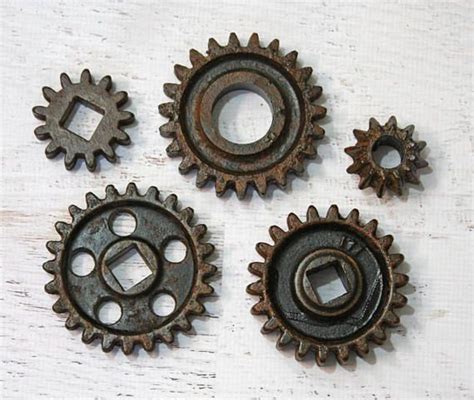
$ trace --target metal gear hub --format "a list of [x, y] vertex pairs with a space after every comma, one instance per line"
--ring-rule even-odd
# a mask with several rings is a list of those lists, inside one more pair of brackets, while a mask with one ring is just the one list
[[[242, 46], [233, 32], [227, 45], [221, 46], [214, 39], [210, 39], [206, 56], [194, 50], [190, 50], [191, 69], [177, 64], [174, 71], [181, 84], [168, 83], [164, 85], [165, 94], [174, 101], [159, 105], [159, 112], [170, 121], [160, 128], [162, 136], [174, 139], [167, 149], [169, 157], [181, 156], [183, 159], [179, 167], [181, 174], [197, 168], [196, 186], [201, 187], [211, 180], [215, 180], [216, 195], [221, 196], [229, 189], [234, 189], [240, 199], [244, 198], [249, 185], [253, 186], [263, 196], [266, 192], [268, 184], [275, 183], [281, 187], [285, 186], [289, 171], [300, 175], [304, 169], [304, 158], [315, 158], [314, 140], [322, 138], [325, 131], [315, 122], [325, 116], [327, 109], [314, 103], [322, 94], [322, 88], [308, 83], [312, 73], [311, 67], [299, 68], [296, 64], [297, 52], [293, 51], [284, 56], [279, 49], [279, 41], [275, 39], [266, 47], [262, 47], [257, 34], [252, 34], [247, 46]], [[225, 139], [219, 131], [215, 111], [216, 104], [225, 94], [237, 90], [248, 90], [259, 94], [270, 104], [273, 116], [272, 123], [267, 133], [260, 140], [247, 144], [238, 144]]]
[[[263, 326], [262, 333], [268, 333], [278, 329], [281, 333], [276, 346], [280, 348], [292, 342], [296, 343], [296, 357], [299, 361], [312, 349], [319, 365], [324, 364], [332, 351], [340, 363], [347, 363], [351, 349], [362, 357], [369, 352], [368, 341], [380, 344], [386, 339], [385, 328], [399, 324], [399, 318], [393, 309], [406, 305], [406, 297], [397, 292], [397, 288], [407, 285], [408, 276], [393, 271], [403, 260], [402, 254], [388, 254], [393, 238], [389, 235], [381, 237], [376, 236], [377, 221], [373, 220], [364, 225], [360, 223], [358, 210], [353, 209], [345, 219], [339, 213], [337, 206], [332, 205], [325, 217], [320, 217], [313, 205], [308, 208], [306, 222], [302, 222], [294, 213], [287, 218], [288, 232], [274, 225], [269, 230], [275, 245], [263, 243], [257, 244], [257, 251], [266, 260], [249, 264], [249, 271], [261, 278], [247, 287], [248, 293], [259, 296], [260, 301], [251, 308], [254, 315], [266, 315], [268, 319]], [[334, 268], [344, 288], [343, 293], [330, 298], [323, 298], [319, 291], [326, 278], [320, 272]]]
[[[40, 140], [51, 140], [45, 150], [47, 158], [54, 158], [61, 152], [65, 154], [64, 159], [65, 167], [69, 170], [74, 167], [78, 159], [84, 159], [88, 170], [94, 171], [97, 164], [96, 158], [100, 153], [110, 162], [116, 162], [116, 155], [114, 149], [115, 144], [127, 145], [131, 142], [128, 135], [120, 127], [131, 124], [134, 120], [134, 115], [128, 111], [122, 111], [121, 107], [126, 103], [128, 98], [127, 93], [123, 91], [111, 93], [112, 81], [110, 76], [105, 76], [96, 85], [93, 81], [89, 70], [85, 69], [81, 74], [80, 82], [72, 83], [68, 75], [63, 72], [60, 77], [62, 88], [58, 93], [49, 87], [43, 87], [43, 96], [49, 103], [49, 107], [37, 106], [32, 109], [35, 117], [46, 122], [35, 129], [35, 135]], [[65, 127], [65, 123], [77, 103], [81, 103], [103, 115], [102, 119], [89, 140], [73, 132]]]
[[[47, 248], [56, 257], [44, 264], [44, 269], [55, 276], [45, 287], [46, 292], [60, 296], [52, 308], [56, 313], [67, 313], [66, 327], [70, 329], [83, 328], [82, 339], [87, 344], [97, 338], [102, 340], [102, 349], [106, 352], [111, 351], [115, 345], [120, 346], [125, 354], [130, 354], [136, 344], [140, 344], [148, 351], [152, 351], [157, 341], [171, 343], [177, 330], [188, 331], [191, 327], [188, 316], [203, 314], [204, 308], [200, 301], [201, 297], [210, 295], [214, 289], [205, 281], [216, 272], [216, 268], [205, 261], [215, 249], [212, 245], [203, 241], [206, 226], [192, 224], [193, 212], [191, 208], [178, 209], [176, 195], [171, 195], [161, 202], [157, 188], [151, 186], [145, 195], [140, 195], [134, 183], [130, 183], [124, 194], [120, 194], [112, 185], [107, 186], [105, 199], [100, 199], [90, 192], [86, 196], [87, 208], [83, 210], [73, 205], [69, 209], [73, 223], [58, 222], [55, 227], [61, 237], [60, 241], [47, 242]], [[147, 277], [126, 290], [112, 271], [112, 263], [133, 248], [137, 250], [151, 271]], [[136, 222], [135, 230], [127, 236], [119, 235], [113, 230], [112, 221], [119, 212], [132, 215]], [[81, 252], [93, 257], [95, 265], [90, 273], [78, 276], [72, 268], [72, 258]], [[175, 308], [169, 315], [163, 316], [153, 312], [152, 300], [163, 293], [172, 296], [175, 302]], [[121, 317], [115, 323], [106, 323], [101, 320], [98, 310], [101, 304], [111, 301], [120, 305]], [[165, 247], [170, 240], [179, 240], [186, 248], [186, 255], [181, 262], [169, 262], [164, 255]]]

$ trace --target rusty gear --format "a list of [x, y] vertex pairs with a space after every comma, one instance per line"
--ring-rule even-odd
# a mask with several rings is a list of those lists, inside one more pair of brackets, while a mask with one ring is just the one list
[[[67, 313], [66, 328], [71, 329], [83, 328], [82, 341], [89, 344], [96, 338], [101, 339], [103, 352], [111, 351], [115, 345], [120, 346], [125, 354], [130, 354], [136, 344], [140, 344], [148, 351], [153, 351], [156, 341], [171, 343], [177, 330], [187, 331], [191, 329], [189, 316], [203, 314], [204, 310], [199, 298], [213, 294], [213, 288], [205, 282], [217, 269], [204, 261], [215, 248], [202, 240], [206, 230], [205, 226], [191, 223], [194, 211], [190, 208], [178, 209], [176, 196], [172, 194], [161, 202], [157, 187], [150, 187], [145, 195], [140, 195], [135, 184], [129, 183], [125, 194], [121, 194], [111, 185], [107, 186], [105, 199], [100, 199], [90, 192], [86, 196], [87, 208], [83, 210], [73, 205], [69, 207], [72, 223], [58, 222], [55, 227], [61, 237], [61, 241], [51, 241], [47, 243], [48, 250], [55, 255], [54, 259], [45, 263], [43, 268], [55, 278], [44, 287], [47, 293], [60, 295], [52, 309], [57, 313]], [[151, 274], [126, 290], [112, 272], [112, 264], [134, 247], [151, 270]], [[136, 219], [136, 230], [128, 236], [120, 236], [114, 232], [112, 224], [118, 212], [130, 214]], [[85, 276], [79, 276], [72, 270], [72, 257], [84, 252], [94, 257], [95, 263], [94, 269]], [[152, 299], [163, 293], [171, 295], [175, 301], [175, 308], [168, 316], [160, 316], [152, 310]], [[107, 324], [99, 320], [99, 305], [111, 300], [121, 307], [121, 316], [115, 323]], [[180, 240], [186, 247], [186, 255], [181, 262], [169, 262], [164, 256], [164, 249], [169, 240]]]
[[[116, 144], [127, 145], [131, 142], [129, 136], [120, 128], [133, 122], [134, 116], [131, 112], [119, 110], [126, 103], [128, 98], [127, 93], [123, 91], [111, 93], [112, 81], [110, 76], [103, 77], [97, 84], [93, 83], [90, 71], [86, 69], [81, 72], [80, 82], [73, 84], [66, 73], [62, 73], [60, 77], [62, 88], [58, 93], [49, 87], [43, 87], [43, 96], [50, 103], [47, 107], [39, 106], [33, 107], [33, 114], [37, 118], [46, 122], [35, 129], [35, 135], [40, 140], [51, 140], [45, 150], [47, 158], [54, 158], [61, 152], [65, 153], [64, 160], [66, 169], [71, 170], [75, 165], [77, 160], [81, 158], [85, 159], [86, 166], [90, 171], [94, 171], [97, 163], [96, 156], [102, 153], [109, 162], [116, 162], [116, 156], [113, 146]], [[64, 125], [77, 102], [81, 103], [103, 115], [102, 119], [89, 140], [67, 129]]]
[[[340, 363], [348, 362], [351, 349], [362, 357], [369, 352], [368, 340], [380, 344], [386, 339], [385, 327], [399, 324], [399, 318], [393, 310], [406, 305], [406, 298], [395, 289], [407, 284], [408, 276], [393, 271], [403, 260], [402, 254], [388, 254], [393, 238], [389, 235], [381, 237], [376, 236], [377, 221], [373, 220], [365, 225], [360, 223], [358, 210], [352, 210], [346, 218], [341, 217], [337, 206], [331, 205], [325, 218], [320, 216], [312, 205], [308, 209], [305, 223], [294, 214], [290, 214], [287, 220], [288, 232], [274, 225], [270, 229], [270, 234], [275, 244], [258, 243], [256, 250], [266, 261], [250, 263], [249, 270], [261, 279], [247, 287], [248, 293], [260, 296], [259, 302], [252, 307], [251, 312], [256, 315], [265, 315], [269, 318], [262, 327], [262, 334], [279, 329], [280, 335], [276, 346], [280, 348], [292, 342], [296, 343], [296, 359], [301, 360], [311, 349], [315, 351], [316, 362], [320, 365], [325, 363], [329, 354], [333, 352]], [[346, 292], [335, 298], [323, 299], [319, 292], [319, 285], [324, 284], [324, 277], [316, 274], [327, 268], [334, 268]]]
[[[420, 153], [427, 144], [423, 141], [416, 142], [411, 138], [414, 130], [414, 126], [410, 125], [402, 129], [397, 126], [396, 118], [393, 115], [384, 126], [380, 125], [374, 117], [370, 119], [368, 131], [356, 130], [353, 131], [357, 141], [356, 145], [345, 149], [345, 152], [351, 156], [354, 161], [352, 165], [347, 168], [347, 172], [352, 174], [356, 173], [360, 175], [359, 189], [364, 189], [370, 186], [374, 188], [378, 197], [382, 197], [387, 187], [398, 195], [402, 195], [402, 188], [406, 182], [417, 184], [421, 183], [416, 173], [418, 168], [423, 168], [428, 166], [428, 162], [421, 157]], [[385, 145], [395, 148], [399, 152], [401, 160], [400, 164], [393, 168], [385, 168], [379, 165], [373, 158], [373, 153], [378, 147]]]
[[[265, 194], [269, 183], [275, 183], [280, 187], [285, 187], [288, 172], [300, 174], [304, 171], [304, 158], [314, 158], [316, 154], [313, 140], [323, 138], [324, 130], [315, 122], [325, 116], [327, 109], [314, 103], [322, 93], [321, 87], [310, 85], [309, 80], [313, 69], [309, 67], [301, 68], [296, 67], [297, 52], [293, 51], [284, 56], [279, 50], [279, 41], [275, 39], [266, 47], [262, 47], [257, 34], [252, 34], [247, 46], [242, 46], [233, 32], [227, 45], [221, 46], [213, 39], [209, 39], [207, 57], [192, 49], [190, 53], [191, 69], [177, 64], [174, 71], [181, 84], [168, 83], [164, 85], [165, 94], [175, 101], [159, 105], [159, 112], [170, 120], [160, 128], [161, 136], [174, 138], [166, 150], [169, 157], [181, 156], [183, 159], [178, 169], [183, 174], [197, 168], [196, 186], [203, 187], [209, 180], [214, 180], [217, 195], [222, 196], [228, 188], [235, 190], [239, 199], [244, 198], [249, 185], [254, 186], [261, 196]], [[219, 132], [213, 110], [218, 100], [227, 93], [240, 89], [254, 91], [264, 97], [272, 109], [273, 118], [271, 127], [263, 138], [248, 144], [239, 144], [226, 140]]]

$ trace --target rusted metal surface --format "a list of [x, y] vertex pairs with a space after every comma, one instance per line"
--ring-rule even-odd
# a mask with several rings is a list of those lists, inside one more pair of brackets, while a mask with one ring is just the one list
[[[325, 131], [315, 122], [325, 116], [327, 109], [314, 103], [321, 95], [322, 89], [309, 83], [312, 72], [310, 67], [300, 68], [296, 66], [297, 51], [283, 55], [279, 50], [279, 42], [275, 39], [266, 47], [262, 47], [257, 34], [253, 33], [247, 45], [242, 47], [236, 35], [232, 33], [227, 45], [222, 46], [213, 39], [209, 40], [207, 55], [201, 54], [195, 50], [190, 51], [191, 69], [177, 64], [174, 71], [181, 84], [166, 83], [163, 91], [174, 101], [159, 105], [160, 113], [171, 120], [160, 128], [161, 135], [174, 139], [167, 149], [169, 157], [182, 156], [179, 171], [184, 174], [197, 168], [196, 186], [202, 187], [209, 181], [215, 181], [216, 195], [221, 196], [229, 189], [234, 189], [240, 199], [244, 198], [249, 185], [253, 186], [262, 197], [266, 193], [268, 184], [275, 183], [281, 187], [285, 187], [289, 171], [300, 175], [304, 169], [304, 158], [315, 158], [314, 140], [322, 138]], [[239, 144], [227, 140], [220, 134], [214, 109], [218, 100], [228, 93], [236, 90], [249, 90], [261, 95], [271, 107], [273, 116], [272, 123], [266, 135], [253, 143]]]
[[[396, 118], [392, 116], [384, 126], [380, 125], [374, 117], [370, 119], [368, 131], [357, 130], [353, 131], [357, 141], [356, 145], [345, 149], [345, 152], [353, 158], [353, 164], [347, 168], [347, 172], [360, 175], [359, 189], [364, 189], [370, 186], [374, 188], [378, 197], [382, 197], [387, 188], [399, 195], [403, 194], [402, 189], [406, 182], [414, 184], [420, 184], [416, 169], [427, 167], [429, 163], [421, 157], [420, 153], [427, 144], [423, 141], [416, 142], [412, 138], [414, 126], [410, 125], [402, 129], [397, 126]], [[374, 160], [373, 153], [380, 146], [389, 146], [395, 148], [400, 154], [401, 161], [398, 166], [391, 168], [384, 168]]]
[[[62, 73], [60, 77], [62, 89], [57, 92], [49, 87], [43, 87], [43, 96], [50, 103], [47, 107], [37, 106], [32, 109], [35, 117], [46, 122], [35, 129], [35, 135], [40, 140], [51, 140], [45, 150], [47, 158], [53, 158], [63, 152], [65, 167], [69, 170], [74, 167], [78, 159], [85, 159], [86, 166], [91, 171], [95, 170], [97, 163], [96, 157], [101, 154], [110, 162], [116, 162], [116, 155], [114, 149], [115, 144], [127, 145], [131, 142], [128, 135], [120, 127], [131, 124], [134, 120], [134, 115], [130, 112], [121, 110], [122, 106], [126, 104], [128, 98], [127, 93], [123, 91], [112, 93], [112, 81], [110, 76], [105, 76], [96, 85], [93, 81], [89, 70], [85, 69], [81, 74], [80, 82], [74, 84], [66, 73]], [[78, 101], [104, 116], [89, 140], [73, 132], [64, 126]]]
[[[157, 341], [171, 343], [177, 330], [188, 331], [191, 327], [188, 316], [202, 314], [205, 310], [199, 298], [212, 294], [213, 289], [205, 280], [216, 272], [216, 268], [204, 260], [215, 250], [212, 245], [203, 241], [206, 226], [192, 224], [193, 212], [191, 208], [178, 209], [176, 195], [171, 195], [161, 202], [157, 188], [151, 186], [145, 195], [140, 195], [134, 183], [130, 183], [123, 195], [110, 185], [106, 188], [106, 198], [100, 199], [91, 193], [86, 194], [87, 209], [83, 210], [75, 206], [69, 206], [72, 223], [58, 222], [55, 227], [61, 237], [60, 241], [47, 242], [47, 248], [56, 257], [43, 266], [46, 271], [54, 275], [54, 279], [45, 286], [47, 293], [60, 295], [52, 309], [58, 313], [67, 313], [66, 327], [70, 329], [83, 328], [82, 340], [87, 343], [100, 338], [104, 352], [111, 351], [116, 344], [127, 354], [132, 352], [136, 344], [142, 345], [147, 351], [152, 351]], [[132, 247], [136, 247], [152, 273], [127, 291], [123, 288], [111, 271], [111, 263]], [[116, 235], [111, 227], [111, 220], [117, 212], [126, 212], [136, 219], [136, 227], [133, 233], [125, 237]], [[94, 257], [95, 268], [85, 276], [77, 276], [71, 269], [72, 257], [80, 252], [86, 252]], [[98, 305], [111, 300], [120, 305], [122, 317], [112, 324], [103, 324], [98, 315]], [[162, 292], [172, 296], [176, 304], [171, 314], [163, 318], [152, 311], [152, 300]], [[171, 240], [180, 240], [186, 247], [186, 255], [180, 263], [167, 261], [163, 254], [165, 246]]]
[[[259, 243], [256, 248], [265, 261], [249, 264], [249, 271], [261, 278], [247, 287], [248, 293], [259, 296], [259, 302], [252, 307], [251, 312], [256, 315], [265, 315], [269, 318], [262, 327], [262, 333], [268, 333], [278, 329], [281, 333], [276, 346], [281, 348], [292, 342], [296, 344], [295, 357], [300, 361], [312, 349], [315, 353], [316, 362], [320, 365], [325, 363], [330, 353], [334, 353], [340, 364], [347, 363], [352, 349], [362, 358], [369, 352], [368, 341], [380, 344], [386, 339], [385, 327], [399, 325], [399, 318], [393, 309], [406, 305], [406, 298], [396, 290], [408, 283], [408, 276], [393, 271], [403, 260], [402, 254], [388, 254], [393, 238], [389, 235], [381, 237], [376, 236], [377, 221], [373, 220], [364, 225], [360, 222], [358, 210], [353, 209], [345, 219], [340, 214], [336, 205], [329, 207], [326, 217], [320, 217], [313, 205], [308, 208], [306, 221], [302, 222], [295, 214], [290, 214], [287, 219], [288, 231], [273, 225], [269, 231], [275, 245]], [[313, 274], [330, 267], [335, 268], [346, 293], [323, 302], [318, 293], [317, 278]]]

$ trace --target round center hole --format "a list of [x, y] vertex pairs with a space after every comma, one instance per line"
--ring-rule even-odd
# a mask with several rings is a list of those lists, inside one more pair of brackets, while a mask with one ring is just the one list
[[231, 142], [239, 144], [246, 144], [254, 142], [265, 136], [271, 126], [272, 120], [272, 110], [264, 98], [254, 92], [246, 90], [236, 90], [228, 93], [221, 98], [215, 106], [213, 112], [217, 117], [219, 133], [226, 139]]
[[385, 168], [394, 168], [400, 165], [401, 161], [401, 156], [399, 152], [395, 147], [388, 145], [379, 145], [373, 152], [373, 159], [380, 167]]

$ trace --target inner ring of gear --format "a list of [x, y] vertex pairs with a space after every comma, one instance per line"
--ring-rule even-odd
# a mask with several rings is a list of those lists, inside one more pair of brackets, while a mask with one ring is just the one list
[[[251, 54], [214, 60], [201, 75], [189, 83], [183, 95], [182, 123], [185, 128], [187, 141], [200, 158], [219, 169], [238, 175], [242, 174], [253, 173], [270, 168], [281, 161], [297, 142], [304, 128], [301, 113], [302, 100], [294, 88], [293, 79], [268, 60]], [[239, 89], [251, 90], [261, 95], [270, 103], [273, 116], [272, 125], [264, 137], [255, 142], [247, 144], [238, 144], [230, 142], [223, 138], [218, 131], [216, 118], [213, 114], [214, 106], [221, 97], [231, 91]]]

